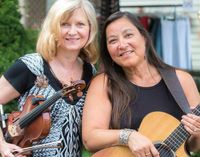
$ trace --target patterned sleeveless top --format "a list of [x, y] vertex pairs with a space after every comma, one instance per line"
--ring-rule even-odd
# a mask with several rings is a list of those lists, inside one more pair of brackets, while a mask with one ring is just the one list
[[[57, 148], [39, 149], [33, 151], [33, 156], [36, 157], [79, 157], [81, 153], [81, 126], [81, 121], [83, 106], [86, 94], [86, 91], [84, 91], [83, 95], [75, 104], [71, 104], [62, 98], [56, 101], [50, 108], [51, 112], [50, 111], [51, 121], [51, 128], [48, 136], [33, 144], [33, 145], [47, 143], [62, 140], [63, 148]], [[37, 52], [32, 54], [28, 54], [20, 58], [24, 62], [28, 68], [34, 75], [39, 76], [44, 75], [43, 59]], [[30, 95], [42, 95], [46, 98], [51, 97], [56, 92], [54, 88], [49, 84], [46, 88], [40, 88], [35, 85], [28, 91], [21, 96], [19, 100], [19, 108], [22, 109], [27, 97]], [[94, 67], [92, 66], [92, 71], [93, 75], [96, 72]]]

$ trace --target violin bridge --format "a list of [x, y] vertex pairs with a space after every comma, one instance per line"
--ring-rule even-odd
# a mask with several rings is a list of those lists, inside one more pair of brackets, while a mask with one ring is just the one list
[[19, 127], [15, 125], [9, 125], [8, 127], [8, 131], [11, 137], [14, 137], [19, 136]]

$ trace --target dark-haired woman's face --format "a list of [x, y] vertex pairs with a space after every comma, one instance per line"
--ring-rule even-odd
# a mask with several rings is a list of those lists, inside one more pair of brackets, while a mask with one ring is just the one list
[[144, 38], [136, 27], [126, 18], [121, 18], [117, 20], [108, 25], [106, 29], [107, 47], [110, 55], [114, 62], [115, 62], [119, 65], [125, 68], [130, 68], [138, 66], [139, 64], [144, 62], [146, 60], [144, 59], [145, 53], [145, 40]]

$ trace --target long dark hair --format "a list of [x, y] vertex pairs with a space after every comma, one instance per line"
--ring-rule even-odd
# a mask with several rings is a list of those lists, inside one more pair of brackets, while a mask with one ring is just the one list
[[137, 17], [132, 14], [128, 12], [122, 12], [120, 11], [113, 14], [105, 21], [104, 26], [102, 32], [100, 48], [101, 46], [101, 53], [100, 58], [104, 68], [104, 72], [105, 72], [108, 78], [108, 84], [107, 82], [108, 88], [108, 94], [110, 101], [112, 105], [112, 109], [110, 127], [114, 129], [116, 129], [120, 128], [121, 117], [125, 115], [125, 117], [127, 121], [129, 128], [131, 125], [131, 113], [129, 107], [130, 102], [135, 100], [136, 94], [135, 92], [134, 94], [133, 88], [130, 87], [130, 83], [127, 79], [123, 70], [119, 65], [114, 62], [109, 54], [107, 47], [106, 36], [106, 30], [109, 24], [116, 20], [124, 17], [128, 19], [139, 31], [143, 37], [144, 37], [146, 42], [145, 47], [146, 45], [146, 50], [145, 55], [148, 63], [158, 68], [158, 67], [161, 68], [168, 67], [157, 55], [152, 43], [152, 41], [149, 34], [139, 21]]

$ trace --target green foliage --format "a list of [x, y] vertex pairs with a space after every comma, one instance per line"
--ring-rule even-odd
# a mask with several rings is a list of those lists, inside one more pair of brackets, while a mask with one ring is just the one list
[[[21, 14], [20, 16], [18, 5], [18, 0], [0, 0], [0, 57], [1, 55], [0, 62], [0, 74], [2, 74], [18, 57], [35, 49], [35, 42], [37, 31], [31, 30], [26, 30], [20, 22]], [[30, 32], [36, 33], [32, 36], [34, 37], [30, 36]]]
[[196, 153], [192, 153], [191, 156], [192, 157], [200, 157], [200, 152]]
[[[35, 50], [35, 46], [36, 40], [38, 34], [38, 30], [25, 29], [23, 25], [20, 22], [21, 15], [19, 11], [18, 0], [0, 0], [0, 75], [2, 75], [4, 71], [6, 71], [11, 65], [15, 60], [26, 53], [29, 53], [34, 51]], [[16, 102], [15, 100], [8, 104], [7, 106], [6, 104], [5, 110], [6, 112], [10, 112], [12, 110], [16, 110]]]

